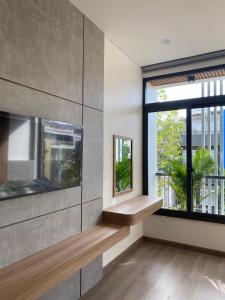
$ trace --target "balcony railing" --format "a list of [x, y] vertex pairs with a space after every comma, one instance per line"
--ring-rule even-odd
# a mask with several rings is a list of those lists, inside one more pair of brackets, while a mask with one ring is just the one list
[[[225, 186], [224, 182], [225, 180], [225, 176], [218, 176], [215, 175], [211, 176], [207, 176], [202, 179], [199, 197], [201, 199], [200, 203], [196, 203], [196, 199], [193, 199], [193, 207], [194, 211], [204, 213], [209, 213], [214, 214], [225, 215], [224, 206], [224, 202]], [[158, 196], [162, 197], [164, 200], [163, 208], [177, 210], [181, 209], [178, 199], [175, 192], [172, 188], [170, 184], [170, 180], [169, 176], [163, 173], [158, 172], [156, 173], [157, 179], [157, 192]]]

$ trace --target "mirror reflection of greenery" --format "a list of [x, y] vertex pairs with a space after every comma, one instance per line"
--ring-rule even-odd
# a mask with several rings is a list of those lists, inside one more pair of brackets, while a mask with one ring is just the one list
[[[76, 145], [74, 150], [72, 150], [70, 156], [65, 159], [57, 161], [54, 161], [54, 172], [52, 172], [50, 180], [57, 186], [71, 186], [79, 184], [81, 175], [80, 173], [81, 165], [81, 160], [80, 156], [81, 150], [82, 145], [81, 142], [76, 142]], [[44, 139], [44, 148], [42, 162], [43, 160], [43, 173], [46, 177], [46, 170], [45, 172], [46, 164], [46, 157], [47, 153], [51, 150], [48, 149], [46, 141]]]
[[116, 162], [116, 191], [119, 192], [127, 190], [131, 188], [131, 159], [125, 158], [122, 161]]
[[64, 163], [65, 165], [62, 172], [62, 184], [71, 186], [80, 182], [80, 175], [81, 177], [80, 170], [81, 162], [79, 153], [81, 153], [81, 142], [76, 142], [76, 146], [73, 152], [72, 153], [70, 160], [65, 161]]
[[117, 147], [119, 143], [121, 142], [121, 153], [118, 147], [116, 150], [117, 156], [116, 167], [115, 165], [116, 171], [116, 175], [115, 173], [116, 179], [116, 190], [117, 192], [121, 192], [127, 190], [131, 188], [131, 171], [132, 173], [131, 166], [131, 142], [130, 140], [122, 139], [118, 139], [118, 143], [116, 143]]

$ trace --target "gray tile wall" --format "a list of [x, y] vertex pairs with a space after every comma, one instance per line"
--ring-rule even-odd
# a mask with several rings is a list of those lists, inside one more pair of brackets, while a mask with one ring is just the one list
[[83, 295], [90, 289], [95, 285], [102, 279], [103, 275], [102, 260], [102, 256], [100, 256], [82, 269], [81, 272], [81, 295]]
[[82, 101], [82, 65], [83, 43], [83, 16], [69, 1], [49, 0], [40, 0], [36, 1], [32, 0], [10, 0], [0, 0], [0, 18], [1, 22], [0, 29], [1, 58], [0, 71], [1, 76], [16, 82], [65, 98], [81, 103]]
[[102, 197], [103, 191], [103, 129], [103, 114], [102, 112], [88, 107], [84, 107], [83, 112], [84, 131], [83, 150], [83, 194], [82, 201], [84, 202], [88, 201]]
[[44, 295], [39, 298], [39, 300], [75, 300], [79, 298], [80, 296], [80, 273], [78, 272], [65, 281], [59, 284], [59, 285], [45, 293]]
[[74, 187], [76, 188], [65, 189], [67, 190], [54, 191], [49, 193], [36, 195], [32, 195], [24, 197], [17, 199], [13, 199], [2, 201], [0, 201], [0, 227], [8, 226], [16, 223], [54, 212], [62, 210], [67, 208], [71, 208], [77, 205], [81, 204], [81, 187]]
[[[84, 129], [83, 162], [83, 186], [66, 190], [2, 201], [0, 203], [0, 268], [8, 265], [90, 227], [100, 222], [102, 211], [103, 145], [103, 87], [104, 65], [104, 36], [101, 31], [67, 0], [0, 0], [0, 110], [24, 115], [40, 117], [83, 125]], [[76, 300], [102, 278], [102, 258], [101, 256], [87, 266], [42, 296], [39, 300]]]
[[84, 203], [83, 202], [82, 209], [82, 231], [83, 231], [93, 226], [94, 225], [101, 223], [102, 219], [103, 202], [103, 198], [99, 198], [101, 199], [98, 199]]
[[34, 218], [9, 226], [1, 228], [0, 233], [0, 267], [6, 266], [54, 244], [64, 239], [80, 232], [81, 214], [80, 206], [75, 206], [75, 207], [51, 213], [47, 215]]
[[[100, 256], [81, 270], [81, 295], [83, 295], [91, 288], [100, 280], [101, 280], [103, 275], [102, 260], [102, 256]], [[83, 231], [93, 226], [93, 225], [101, 223], [102, 219], [103, 200], [102, 198], [87, 202], [82, 205], [82, 231]]]
[[102, 37], [102, 32], [98, 29], [96, 27], [91, 21], [86, 18], [84, 20], [85, 27], [84, 34], [84, 104], [91, 107], [103, 111], [103, 91], [102, 87], [104, 78], [104, 73], [101, 71], [104, 67], [104, 41]]

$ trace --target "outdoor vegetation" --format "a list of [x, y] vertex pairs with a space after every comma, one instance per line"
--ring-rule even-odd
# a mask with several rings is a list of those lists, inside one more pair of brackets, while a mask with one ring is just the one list
[[[173, 158], [168, 158], [167, 162], [162, 169], [168, 176], [168, 181], [170, 185], [173, 189], [177, 198], [180, 210], [186, 209], [187, 182], [187, 173], [186, 162], [182, 155], [178, 156]], [[192, 160], [192, 193], [194, 201], [196, 206], [199, 206], [204, 198], [201, 194], [202, 179], [212, 173], [214, 169], [214, 162], [210, 155], [209, 151], [207, 149], [203, 149], [200, 145], [195, 153]]]
[[[165, 175], [164, 179], [158, 182], [158, 189], [162, 188], [162, 185], [168, 184], [173, 189], [176, 198], [177, 204], [174, 209], [186, 210], [187, 183], [186, 153], [183, 148], [182, 143], [182, 135], [185, 135], [186, 128], [185, 127], [185, 116], [179, 115], [178, 111], [169, 111], [167, 112], [159, 112], [157, 115], [157, 126], [158, 130], [157, 141], [157, 159], [159, 172]], [[192, 163], [192, 193], [196, 208], [200, 206], [202, 201], [207, 195], [203, 197], [201, 192], [202, 180], [204, 177], [210, 175], [214, 170], [214, 162], [209, 151], [200, 146], [193, 152]], [[166, 94], [164, 89], [159, 90], [159, 98], [166, 100]]]

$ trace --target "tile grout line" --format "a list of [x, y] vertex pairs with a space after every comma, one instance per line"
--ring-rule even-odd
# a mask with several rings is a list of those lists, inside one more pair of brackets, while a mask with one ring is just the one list
[[17, 222], [11, 223], [7, 225], [0, 226], [0, 229], [6, 228], [12, 226], [22, 223], [35, 219], [50, 215], [55, 213], [63, 211], [69, 209], [83, 205], [80, 203], [75, 205], [74, 205], [62, 208], [63, 209], [60, 209], [53, 211], [40, 215], [33, 217], [28, 218]]
[[[82, 67], [82, 126], [84, 129], [84, 46], [85, 48], [84, 36], [85, 32], [84, 34], [85, 18], [83, 14], [83, 50]], [[81, 225], [80, 230], [82, 233], [83, 225], [83, 159], [84, 159], [83, 155], [84, 151], [82, 151], [82, 175], [81, 192]], [[82, 269], [80, 269], [80, 298], [82, 295]], [[84, 136], [85, 134], [83, 129], [83, 131], [83, 145], [84, 143]], [[82, 144], [82, 148], [83, 150], [83, 146]]]
[[83, 202], [82, 201], [82, 205], [86, 205], [84, 204], [88, 203], [102, 199], [103, 199], [103, 196], [96, 198]]
[[25, 88], [50, 96], [60, 99], [60, 100], [68, 102], [79, 105], [80, 106], [84, 106], [88, 108], [92, 109], [96, 111], [104, 113], [103, 112], [103, 110], [98, 109], [84, 104], [82, 103], [84, 102], [80, 103], [76, 101], [73, 101], [73, 100], [62, 97], [55, 94], [50, 93], [33, 87], [31, 87], [27, 85], [20, 83], [16, 82], [6, 78], [0, 77], [0, 80], [8, 82]]
[[[81, 206], [81, 210], [82, 209], [82, 205], [86, 205], [84, 204], [88, 203], [102, 199], [102, 197], [98, 197], [100, 198], [97, 198], [83, 202], [82, 201], [78, 204], [73, 205], [71, 206], [65, 207], [61, 209], [56, 210], [43, 214], [29, 218], [12, 223], [6, 225], [0, 226], [0, 230], [1, 229], [15, 225], [28, 221], [42, 217], [53, 214], [54, 213], [60, 212], [65, 210], [79, 206]], [[82, 196], [81, 197], [82, 199]]]

